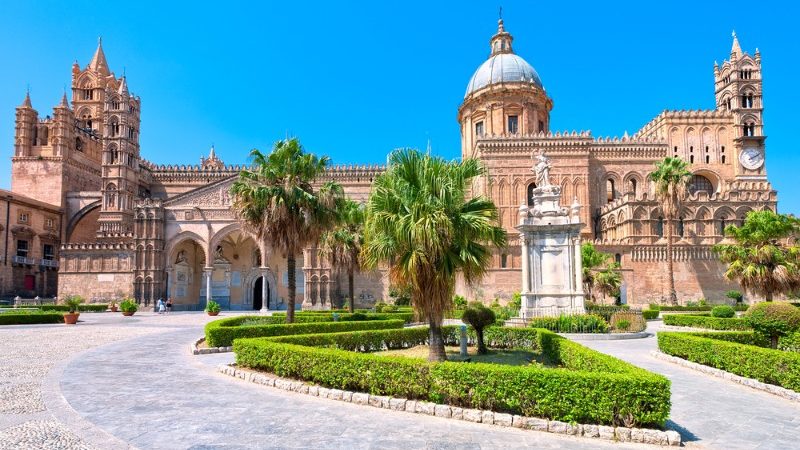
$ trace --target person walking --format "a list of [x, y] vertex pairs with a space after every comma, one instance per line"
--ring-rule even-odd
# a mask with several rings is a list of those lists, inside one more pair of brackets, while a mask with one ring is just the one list
[[158, 312], [158, 314], [163, 314], [165, 311], [165, 306], [164, 302], [162, 298], [159, 298], [157, 302], [156, 308]]
[[166, 304], [166, 311], [168, 315], [172, 310], [173, 304], [171, 298], [168, 298]]

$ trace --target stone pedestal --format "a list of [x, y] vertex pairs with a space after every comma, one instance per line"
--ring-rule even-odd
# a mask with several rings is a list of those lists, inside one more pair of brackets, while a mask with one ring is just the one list
[[580, 232], [583, 225], [580, 221], [580, 206], [576, 200], [570, 208], [560, 207], [561, 190], [559, 186], [548, 185], [533, 190], [533, 207], [521, 206], [519, 210], [519, 229], [522, 245], [522, 302], [520, 317], [524, 319], [546, 316], [557, 316], [563, 314], [581, 314], [585, 312], [582, 279]]

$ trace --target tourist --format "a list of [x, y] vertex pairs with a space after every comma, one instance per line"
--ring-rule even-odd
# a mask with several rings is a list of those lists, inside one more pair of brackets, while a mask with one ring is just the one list
[[157, 302], [157, 306], [156, 307], [158, 314], [163, 314], [165, 311], [165, 306], [164, 302], [162, 298], [159, 298]]
[[172, 310], [172, 306], [173, 306], [171, 298], [168, 298], [166, 304], [166, 311], [168, 315]]

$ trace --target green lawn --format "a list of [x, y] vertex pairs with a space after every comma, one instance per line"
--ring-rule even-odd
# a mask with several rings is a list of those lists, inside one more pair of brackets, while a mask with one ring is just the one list
[[[521, 350], [496, 350], [490, 349], [486, 355], [477, 355], [477, 347], [468, 347], [468, 359], [473, 362], [489, 363], [516, 366], [526, 366], [532, 364], [542, 365], [542, 355], [534, 352]], [[408, 349], [392, 350], [383, 351], [374, 353], [375, 355], [394, 356], [403, 356], [413, 358], [427, 359], [429, 348], [427, 345], [419, 345]], [[465, 358], [461, 356], [459, 347], [450, 346], [445, 348], [447, 355], [448, 361], [463, 361]]]

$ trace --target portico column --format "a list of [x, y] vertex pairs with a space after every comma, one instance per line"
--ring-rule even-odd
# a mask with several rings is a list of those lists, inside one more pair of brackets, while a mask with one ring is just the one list
[[209, 299], [213, 298], [212, 297], [211, 293], [212, 285], [212, 277], [213, 267], [207, 267], [203, 270], [206, 276], [206, 304], [208, 304]]
[[262, 266], [261, 270], [262, 280], [262, 306], [260, 310], [261, 313], [266, 313], [268, 310], [267, 306], [269, 301], [268, 296], [268, 285], [267, 278], [268, 268]]

